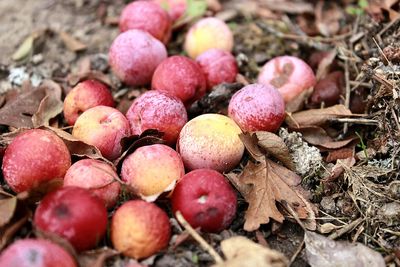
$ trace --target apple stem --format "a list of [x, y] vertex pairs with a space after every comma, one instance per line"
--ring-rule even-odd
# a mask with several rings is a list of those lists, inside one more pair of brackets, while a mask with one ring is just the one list
[[216, 252], [214, 248], [203, 239], [196, 230], [191, 227], [189, 223], [185, 220], [180, 211], [177, 211], [175, 215], [178, 221], [193, 238], [199, 243], [202, 248], [212, 256], [216, 263], [223, 263], [224, 261], [220, 255]]

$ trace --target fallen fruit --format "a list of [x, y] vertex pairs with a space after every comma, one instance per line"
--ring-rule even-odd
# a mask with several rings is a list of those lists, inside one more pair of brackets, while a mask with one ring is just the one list
[[115, 75], [124, 82], [129, 85], [136, 86], [145, 85], [150, 83], [154, 72], [156, 68], [167, 56], [167, 52], [164, 44], [146, 32], [134, 29], [135, 30], [129, 30], [120, 34], [113, 42], [109, 51], [109, 63]]
[[294, 99], [304, 91], [314, 86], [316, 82], [316, 78], [311, 68], [302, 60], [296, 57], [290, 56], [281, 56], [272, 59], [264, 65], [258, 77], [258, 83], [266, 85], [271, 85], [279, 90], [284, 99], [285, 103], [287, 103]]
[[154, 1], [167, 11], [172, 21], [174, 22], [180, 18], [181, 18], [184, 13], [186, 12], [187, 6], [187, 0], [156, 0]]
[[210, 49], [199, 55], [196, 59], [203, 71], [205, 75], [207, 83], [207, 87], [209, 90], [213, 87], [219, 84], [224, 83], [231, 83], [235, 81], [238, 73], [238, 68], [235, 57], [229, 52], [219, 49]]
[[120, 191], [120, 183], [114, 179], [118, 176], [114, 169], [108, 164], [102, 161], [91, 159], [84, 159], [76, 162], [69, 168], [64, 178], [64, 186], [75, 186], [85, 188], [87, 189], [102, 200], [107, 208], [113, 207], [116, 203], [118, 199]]
[[122, 138], [130, 136], [130, 129], [129, 122], [121, 112], [114, 108], [103, 106], [96, 106], [85, 111], [77, 120], [73, 128], [72, 135], [77, 138], [86, 143], [97, 147], [106, 159], [113, 160], [120, 156], [122, 152], [122, 148], [120, 143]]
[[39, 230], [59, 235], [67, 240], [73, 245], [76, 250], [81, 251], [87, 250], [95, 247], [98, 242], [102, 239], [106, 231], [107, 225], [107, 211], [102, 201], [88, 190], [78, 187], [64, 187], [46, 195], [40, 203], [34, 215], [34, 224]]
[[65, 119], [69, 125], [74, 125], [75, 122], [80, 115], [82, 113], [88, 109], [97, 106], [101, 105], [113, 107], [114, 105], [114, 101], [110, 91], [107, 86], [102, 83], [95, 80], [87, 80], [77, 84], [67, 95], [64, 101], [64, 108], [63, 110]]
[[157, 68], [154, 73], [152, 81], [152, 89], [160, 91], [178, 97], [185, 105], [187, 107], [195, 101], [201, 98], [205, 94], [206, 88], [206, 81], [203, 73], [199, 65], [195, 61], [183, 56], [173, 56], [164, 60]]
[[236, 213], [237, 201], [236, 195], [233, 189], [225, 179], [223, 175], [214, 170], [206, 169], [197, 169], [186, 174], [178, 183], [173, 192], [171, 200], [174, 215], [178, 210], [193, 228], [201, 227], [202, 230], [208, 232], [219, 232], [225, 229], [230, 225], [234, 218]]
[[212, 17], [208, 17], [200, 20], [190, 28], [186, 36], [184, 46], [185, 50], [191, 58], [195, 58], [204, 52], [212, 48], [217, 48], [226, 51], [231, 52], [234, 44], [233, 35], [227, 24], [223, 21], [219, 19]]
[[184, 168], [182, 160], [179, 154], [174, 150], [166, 145], [158, 144], [153, 144], [155, 145], [144, 146], [137, 149], [123, 161], [121, 172], [121, 179], [131, 186], [136, 194], [149, 201], [154, 201], [162, 192], [170, 191], [174, 188], [176, 183], [184, 174]]
[[62, 267], [78, 267], [72, 256], [66, 252], [63, 248], [56, 244], [44, 239], [21, 239], [16, 241], [4, 250], [0, 256], [0, 266], [5, 267], [55, 267], [53, 266]]
[[244, 151], [244, 146], [239, 137], [242, 132], [238, 125], [231, 118], [218, 114], [203, 114], [189, 121], [182, 129], [177, 142], [177, 150], [181, 155], [185, 166], [187, 170], [202, 169], [213, 169], [222, 172], [229, 171], [239, 163]]
[[7, 148], [4, 155], [2, 167], [4, 179], [13, 191], [18, 193], [24, 191], [28, 191], [42, 183], [47, 182], [56, 178], [63, 178], [66, 172], [71, 165], [71, 157], [67, 147], [61, 139], [55, 134], [49, 131], [38, 129], [32, 129], [19, 134], [10, 144]]
[[257, 131], [266, 131], [275, 132], [281, 125], [285, 117], [285, 103], [280, 93], [272, 85], [255, 84], [251, 84], [244, 87], [233, 95], [230, 101], [228, 109], [229, 116], [237, 123], [244, 132]]
[[171, 229], [168, 217], [166, 213], [154, 204], [139, 200], [133, 200], [124, 203], [122, 206], [117, 209], [113, 216], [111, 224], [111, 240], [115, 249], [119, 251], [125, 256], [137, 259], [147, 258], [148, 257], [167, 247], [171, 233]]
[[142, 30], [150, 34], [157, 39], [164, 43], [167, 43], [170, 37], [171, 33], [171, 20], [169, 14], [162, 8], [158, 4], [151, 1], [136, 1], [127, 5], [123, 10], [120, 17], [119, 24], [119, 28], [122, 33], [128, 30], [135, 29]]
[[187, 113], [184, 105], [180, 99], [159, 91], [152, 90], [147, 92], [135, 99], [126, 114], [126, 116], [130, 124], [132, 134], [139, 135], [148, 129], [155, 129], [164, 133], [163, 138], [169, 145], [174, 145], [181, 129], [187, 121]]

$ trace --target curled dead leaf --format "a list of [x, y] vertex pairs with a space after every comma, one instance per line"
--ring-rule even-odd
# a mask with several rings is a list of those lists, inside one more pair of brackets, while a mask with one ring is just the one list
[[288, 259], [281, 253], [275, 250], [270, 249], [256, 243], [244, 237], [240, 236], [235, 236], [237, 237], [232, 237], [221, 242], [221, 249], [224, 254], [226, 258], [226, 261], [213, 265], [213, 267], [255, 267], [253, 266], [262, 267], [283, 267], [288, 266]]
[[88, 47], [87, 46], [69, 34], [63, 31], [59, 31], [58, 33], [60, 37], [64, 43], [67, 48], [68, 49], [73, 52], [76, 52], [84, 50]]
[[14, 196], [10, 197], [8, 197], [0, 199], [0, 227], [2, 227], [8, 223], [14, 215], [17, 205], [17, 198]]
[[63, 101], [61, 100], [62, 94], [62, 90], [61, 86], [53, 81], [49, 80], [44, 80], [39, 88], [44, 88], [46, 94], [40, 102], [38, 109], [32, 117], [32, 122], [34, 127], [47, 126], [49, 125], [49, 121], [61, 113], [63, 109]]

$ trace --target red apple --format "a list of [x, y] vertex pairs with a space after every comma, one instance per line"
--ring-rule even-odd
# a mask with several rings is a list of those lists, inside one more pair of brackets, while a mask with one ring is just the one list
[[156, 0], [154, 1], [167, 11], [169, 15], [173, 22], [174, 22], [183, 16], [186, 11], [187, 7], [187, 0]]
[[167, 93], [180, 99], [184, 103], [187, 108], [190, 105], [196, 100], [200, 99], [205, 94], [206, 88], [206, 80], [199, 65], [195, 61], [183, 56], [173, 56], [164, 60], [157, 68], [154, 73], [152, 81], [152, 89]]
[[229, 116], [239, 125], [242, 130], [246, 132], [255, 131], [266, 131], [275, 132], [281, 125], [285, 117], [285, 103], [280, 93], [271, 85], [255, 84], [251, 84], [244, 87], [233, 95], [230, 101], [228, 109]]
[[187, 113], [185, 107], [180, 99], [158, 91], [153, 90], [145, 93], [136, 99], [135, 100], [127, 112], [126, 116], [130, 124], [132, 134], [141, 135], [146, 129], [155, 129], [164, 133], [163, 138], [169, 145], [174, 145], [181, 129], [187, 121]]
[[137, 259], [147, 258], [153, 255], [167, 246], [171, 235], [171, 231], [169, 219], [166, 213], [154, 204], [139, 200], [133, 200], [124, 203], [122, 206], [117, 209], [113, 216], [111, 224], [111, 240], [115, 249], [121, 252], [125, 256]]
[[201, 229], [207, 232], [219, 232], [225, 229], [230, 225], [234, 218], [236, 213], [237, 201], [236, 195], [229, 183], [225, 180], [224, 176], [215, 170], [205, 169], [197, 169], [186, 174], [178, 183], [172, 195], [172, 207], [174, 215], [178, 210], [193, 228], [201, 227]]
[[0, 266], [5, 267], [55, 267], [53, 266], [62, 267], [78, 267], [72, 256], [65, 251], [62, 247], [47, 240], [41, 239], [21, 239], [16, 241], [4, 250], [0, 256]]
[[120, 186], [119, 182], [114, 179], [118, 176], [114, 169], [108, 164], [102, 161], [91, 159], [84, 159], [78, 161], [71, 166], [68, 170], [64, 178], [64, 186], [76, 186], [88, 189], [95, 195], [100, 198], [104, 202], [106, 207], [109, 208], [113, 207], [116, 203], [118, 199], [120, 191]]
[[2, 168], [4, 178], [7, 183], [14, 192], [28, 191], [42, 183], [47, 182], [56, 178], [63, 178], [66, 172], [71, 165], [71, 157], [67, 147], [61, 139], [55, 134], [49, 131], [37, 129], [28, 130], [18, 135], [7, 148], [4, 155]]
[[235, 167], [240, 161], [244, 152], [244, 146], [238, 135], [242, 133], [238, 125], [229, 117], [218, 114], [203, 114], [189, 121], [182, 129], [177, 142], [177, 150], [181, 155], [185, 166], [187, 170], [202, 169], [213, 169], [222, 172], [228, 171]]
[[158, 144], [153, 144], [155, 145], [144, 146], [137, 149], [123, 161], [121, 172], [122, 179], [133, 188], [136, 194], [149, 201], [153, 201], [162, 193], [173, 189], [176, 183], [184, 174], [184, 168], [182, 160], [179, 154], [174, 150], [166, 145]]
[[124, 32], [131, 29], [135, 29], [142, 30], [149, 33], [154, 37], [164, 43], [167, 43], [171, 35], [171, 28], [172, 24], [168, 13], [162, 8], [158, 4], [151, 1], [136, 1], [127, 5], [123, 10], [120, 17], [119, 24], [120, 31]]
[[87, 80], [77, 84], [67, 95], [64, 101], [64, 116], [66, 120], [69, 125], [73, 125], [80, 114], [90, 108], [101, 105], [113, 107], [114, 105], [114, 101], [110, 91], [107, 86], [102, 83], [95, 80]]
[[105, 234], [107, 226], [107, 211], [102, 201], [88, 190], [78, 187], [64, 187], [46, 195], [40, 203], [35, 212], [34, 217], [34, 225], [39, 229], [46, 232], [54, 233], [67, 240], [73, 245], [76, 250], [81, 251], [87, 250], [95, 247], [98, 242], [102, 239]]
[[196, 60], [201, 67], [205, 75], [207, 82], [207, 86], [209, 90], [213, 87], [222, 83], [231, 83], [235, 81], [238, 73], [238, 67], [235, 59], [233, 55], [229, 52], [219, 49], [209, 49], [197, 57]]
[[210, 17], [201, 19], [192, 26], [189, 30], [186, 36], [184, 46], [185, 50], [191, 58], [195, 58], [204, 52], [210, 49], [215, 48], [230, 52], [232, 51], [234, 42], [233, 35], [230, 29], [227, 24], [223, 21], [217, 18], [213, 17]]
[[99, 149], [104, 157], [110, 160], [114, 160], [120, 156], [122, 152], [122, 148], [120, 143], [122, 138], [130, 136], [130, 129], [129, 122], [121, 112], [114, 108], [103, 106], [97, 106], [87, 110], [79, 117], [74, 126], [72, 133], [73, 136], [88, 144], [95, 146]]
[[167, 56], [167, 51], [163, 43], [162, 43], [148, 33], [143, 31], [134, 29], [135, 30], [129, 30], [120, 34], [113, 42], [109, 51], [109, 63], [115, 75], [124, 82], [129, 85], [136, 86], [146, 85], [150, 83], [154, 72], [156, 68]]
[[292, 101], [304, 91], [314, 86], [316, 82], [316, 78], [310, 66], [302, 60], [296, 57], [290, 56], [282, 56], [271, 59], [264, 65], [258, 77], [258, 83], [277, 88], [284, 98], [285, 103]]

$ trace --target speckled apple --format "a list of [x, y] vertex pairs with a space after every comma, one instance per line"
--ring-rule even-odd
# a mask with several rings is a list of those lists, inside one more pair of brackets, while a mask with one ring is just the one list
[[77, 187], [62, 187], [62, 188], [47, 194], [40, 203], [35, 212], [34, 217], [34, 226], [40, 230], [58, 235], [71, 243], [77, 251], [84, 251], [95, 247], [105, 234], [107, 226], [107, 211], [103, 202], [89, 191], [83, 188]]
[[136, 194], [148, 201], [154, 201], [162, 192], [170, 191], [174, 188], [176, 183], [184, 174], [184, 166], [180, 155], [174, 150], [166, 145], [158, 144], [153, 144], [155, 145], [144, 146], [137, 149], [123, 161], [121, 172], [121, 176], [122, 180], [131, 186]]
[[85, 80], [85, 81], [78, 83], [67, 95], [64, 101], [64, 106], [63, 110], [64, 116], [66, 120], [69, 125], [73, 125], [81, 113], [85, 111], [90, 108], [101, 105], [113, 107], [114, 103], [113, 97], [108, 87], [104, 84], [98, 81], [94, 80]]
[[66, 252], [63, 248], [56, 244], [44, 239], [30, 239], [21, 239], [16, 241], [4, 250], [0, 256], [0, 266], [7, 267], [55, 267], [53, 266], [62, 267], [78, 267], [72, 256]]
[[167, 11], [172, 21], [174, 22], [183, 16], [183, 15], [186, 11], [187, 7], [187, 0], [156, 0], [154, 1]]
[[141, 0], [139, 1], [135, 1], [127, 5], [122, 11], [119, 22], [119, 28], [122, 33], [128, 30], [135, 29], [142, 30], [149, 33], [154, 37], [164, 43], [167, 43], [171, 35], [171, 28], [172, 24], [171, 19], [168, 13], [161, 7], [157, 3], [150, 1], [145, 1]]
[[179, 182], [173, 192], [171, 200], [173, 212], [180, 211], [184, 217], [193, 228], [201, 227], [202, 230], [208, 232], [219, 232], [227, 228], [231, 223], [235, 217], [237, 205], [237, 199], [236, 194], [231, 186], [226, 180], [222, 174], [214, 170], [206, 169], [197, 169], [186, 174]]
[[152, 81], [152, 89], [160, 91], [179, 98], [184, 103], [186, 107], [190, 106], [194, 101], [199, 99], [206, 93], [206, 82], [205, 77], [199, 65], [195, 61], [183, 56], [173, 56], [164, 60], [157, 68], [154, 73]]
[[229, 102], [228, 111], [229, 115], [240, 127], [244, 132], [259, 131], [264, 131], [275, 132], [280, 126], [284, 120], [285, 116], [285, 103], [280, 93], [272, 85], [252, 84], [244, 87], [234, 94]]
[[109, 51], [109, 63], [114, 73], [120, 80], [129, 85], [134, 86], [140, 86], [150, 84], [154, 72], [156, 68], [163, 60], [167, 58], [167, 52], [164, 44], [146, 32], [134, 29], [121, 33], [113, 42]]
[[227, 24], [223, 21], [217, 18], [213, 17], [209, 17], [201, 19], [190, 28], [186, 36], [184, 45], [184, 49], [188, 54], [193, 59], [209, 49], [216, 48], [226, 51], [231, 52], [233, 48], [234, 40], [233, 35], [230, 29]]
[[130, 136], [130, 129], [129, 122], [121, 112], [114, 108], [105, 106], [96, 106], [85, 111], [77, 120], [73, 128], [72, 135], [76, 138], [86, 143], [97, 147], [106, 159], [113, 160], [120, 156], [122, 152], [122, 148], [120, 143], [122, 138]]
[[200, 65], [205, 75], [207, 83], [207, 87], [209, 90], [213, 87], [222, 83], [231, 83], [235, 81], [238, 73], [238, 68], [235, 57], [229, 52], [219, 49], [213, 48], [215, 49], [210, 49], [201, 54], [196, 58], [196, 62]]
[[244, 151], [244, 146], [238, 135], [242, 133], [238, 125], [231, 119], [226, 116], [218, 114], [203, 114], [189, 121], [182, 129], [177, 142], [177, 151], [181, 154], [186, 170], [203, 169], [213, 169], [222, 172], [228, 171], [235, 167], [240, 161]]
[[168, 145], [174, 145], [181, 129], [187, 121], [187, 114], [186, 109], [182, 101], [178, 98], [156, 90], [151, 90], [136, 98], [128, 110], [126, 116], [130, 124], [132, 134], [138, 135], [142, 134], [145, 130], [154, 129], [164, 133], [163, 138]]
[[2, 167], [4, 179], [13, 191], [18, 193], [24, 191], [28, 191], [41, 184], [57, 178], [63, 178], [68, 169], [71, 165], [71, 157], [67, 147], [61, 139], [57, 135], [52, 132], [40, 129], [32, 129], [17, 135], [7, 148], [4, 155]]
[[304, 91], [314, 86], [316, 82], [316, 78], [312, 70], [309, 65], [299, 58], [292, 56], [281, 56], [272, 59], [265, 64], [259, 74], [257, 82], [266, 85], [271, 85], [279, 90], [282, 95], [285, 102], [286, 103], [290, 102], [298, 96]]
[[107, 208], [112, 208], [116, 203], [118, 199], [121, 187], [118, 181], [115, 180], [118, 176], [114, 169], [108, 164], [102, 161], [91, 159], [84, 159], [76, 162], [69, 168], [64, 178], [64, 186], [76, 186], [88, 189], [95, 195], [102, 200]]
[[171, 234], [171, 229], [168, 216], [165, 212], [154, 204], [146, 202], [142, 200], [132, 200], [125, 203], [117, 209], [112, 218], [111, 227], [111, 240], [115, 249], [119, 251], [124, 255], [136, 259], [141, 259], [149, 257], [167, 247]]

